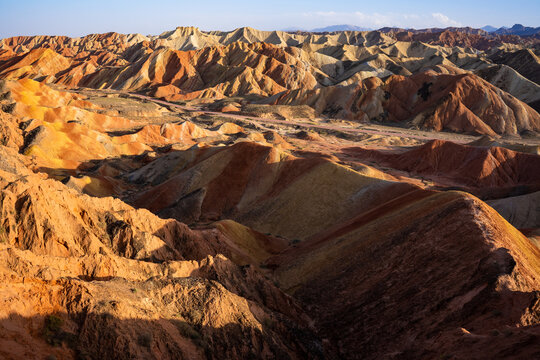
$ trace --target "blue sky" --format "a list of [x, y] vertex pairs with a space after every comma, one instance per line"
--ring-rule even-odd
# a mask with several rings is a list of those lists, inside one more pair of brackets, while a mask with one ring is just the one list
[[230, 30], [238, 27], [249, 26], [263, 30], [276, 30], [293, 27], [309, 29], [337, 24], [351, 24], [364, 27], [375, 28], [390, 26], [422, 28], [429, 27], [466, 26], [480, 27], [489, 24], [497, 27], [519, 23], [528, 26], [540, 26], [540, 0], [509, 0], [499, 1], [453, 0], [439, 1], [419, 0], [399, 1], [395, 0], [341, 1], [302, 0], [298, 1], [273, 0], [264, 2], [239, 0], [188, 1], [156, 0], [96, 0], [92, 1], [74, 0], [0, 0], [0, 38], [18, 35], [62, 35], [75, 36], [113, 31], [124, 33], [158, 34], [179, 26], [197, 26], [204, 30]]

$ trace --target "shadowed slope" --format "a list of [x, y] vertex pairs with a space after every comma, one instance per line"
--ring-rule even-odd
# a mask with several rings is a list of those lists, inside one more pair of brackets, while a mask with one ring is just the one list
[[463, 358], [503, 357], [511, 353], [520, 357], [537, 356], [540, 349], [531, 344], [539, 339], [538, 328], [531, 328], [529, 334], [531, 341], [522, 345], [509, 337], [502, 339], [497, 335], [508, 330], [508, 337], [516, 333], [509, 327], [519, 324], [526, 326], [536, 324], [539, 299], [536, 291], [540, 267], [540, 250], [485, 204], [467, 194], [448, 192], [436, 194], [389, 209], [385, 215], [372, 218], [331, 237], [314, 237], [268, 261], [270, 266], [275, 267], [281, 286], [303, 301], [314, 315], [320, 332], [339, 345], [342, 356], [350, 359], [391, 357], [404, 358], [434, 358], [444, 356]]

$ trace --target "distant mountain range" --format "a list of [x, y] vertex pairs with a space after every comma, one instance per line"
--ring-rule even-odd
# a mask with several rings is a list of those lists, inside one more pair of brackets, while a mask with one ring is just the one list
[[489, 25], [487, 25], [481, 28], [481, 29], [490, 33], [493, 32], [494, 32], [498, 29], [497, 28]]
[[[527, 27], [520, 24], [516, 24], [509, 28], [505, 26], [498, 28], [493, 26], [487, 25], [479, 29], [469, 28], [471, 27], [460, 28], [454, 27], [442, 29], [436, 28], [418, 30], [412, 29], [404, 29], [392, 27], [387, 27], [379, 29], [379, 31], [386, 32], [397, 32], [402, 31], [441, 32], [445, 30], [466, 32], [467, 33], [481, 33], [480, 29], [489, 33], [500, 35], [538, 36], [540, 36], [540, 27]], [[357, 31], [370, 31], [374, 29], [348, 24], [343, 24], [339, 25], [334, 25], [308, 30], [296, 27], [290, 27], [282, 30], [285, 31], [292, 32], [296, 31], [317, 32]]]
[[468, 27], [457, 27], [435, 28], [411, 29], [412, 28], [407, 29], [395, 27], [384, 27], [376, 30], [385, 33], [391, 33], [408, 32], [416, 34], [421, 33], [440, 33], [446, 31], [456, 32], [460, 32], [468, 34], [482, 34], [484, 35], [488, 33], [485, 30]]
[[482, 28], [484, 30], [490, 33], [501, 35], [509, 35], [530, 36], [540, 34], [540, 27], [527, 27], [520, 24], [515, 24], [510, 28], [506, 27], [496, 28], [492, 26], [488, 25]]
[[340, 25], [334, 25], [320, 28], [312, 29], [311, 32], [326, 32], [345, 31], [370, 31], [374, 29], [347, 24], [342, 24]]
[[325, 32], [348, 31], [370, 31], [374, 29], [364, 27], [360, 27], [355, 25], [345, 24], [340, 25], [333, 25], [325, 27], [317, 28], [310, 30], [298, 27], [289, 27], [282, 30], [282, 31], [291, 32], [299, 31], [304, 32]]

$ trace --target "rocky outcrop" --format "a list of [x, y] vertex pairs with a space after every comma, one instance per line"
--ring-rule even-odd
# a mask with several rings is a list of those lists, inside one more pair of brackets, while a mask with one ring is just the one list
[[504, 64], [511, 67], [526, 78], [540, 85], [540, 61], [537, 55], [531, 49], [522, 49], [515, 51], [498, 51], [491, 55], [490, 58], [494, 63], [500, 64]]
[[58, 182], [30, 173], [17, 154], [0, 147], [2, 158], [0, 174], [0, 229], [0, 243], [1, 293], [11, 292], [12, 296], [2, 296], [0, 331], [3, 335], [1, 355], [9, 359], [24, 356], [34, 358], [49, 354], [62, 357], [175, 358], [186, 356], [197, 358], [234, 358], [251, 356], [304, 358], [309, 355], [319, 359], [324, 356], [323, 346], [309, 325], [309, 320], [296, 303], [251, 266], [240, 267], [221, 255], [210, 256], [206, 252], [219, 237], [226, 237], [219, 230], [193, 231], [174, 220], [162, 220], [145, 210], [137, 210], [113, 198], [96, 199], [76, 193]]

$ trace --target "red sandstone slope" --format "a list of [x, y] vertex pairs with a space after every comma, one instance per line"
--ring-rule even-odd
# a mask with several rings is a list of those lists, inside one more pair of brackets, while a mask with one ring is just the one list
[[434, 183], [446, 186], [460, 186], [475, 192], [487, 194], [497, 188], [508, 189], [519, 187], [524, 191], [527, 187], [531, 191], [540, 188], [540, 156], [532, 154], [522, 153], [499, 147], [477, 147], [457, 144], [445, 141], [435, 140], [410, 150], [398, 153], [384, 152], [359, 148], [350, 148], [345, 151], [364, 160], [370, 160], [382, 165], [431, 179]]
[[[371, 179], [319, 159], [307, 167], [266, 147], [240, 144], [220, 151], [187, 152], [141, 169], [134, 178], [186, 186], [187, 195], [202, 184], [210, 196], [210, 211], [234, 214], [244, 204], [250, 213], [249, 222], [262, 215], [260, 226], [280, 226], [269, 230], [293, 238], [295, 230], [308, 237], [267, 262], [279, 279], [279, 285], [301, 300], [308, 314], [314, 318], [317, 332], [338, 349], [340, 358], [378, 358], [386, 356], [429, 358], [452, 355], [460, 359], [487, 353], [495, 358], [511, 351], [522, 356], [535, 356], [535, 348], [524, 343], [538, 337], [534, 329], [526, 327], [537, 323], [537, 286], [540, 269], [538, 249], [482, 202], [462, 193], [437, 193], [416, 189], [408, 185]], [[193, 231], [175, 221], [158, 219], [145, 210], [135, 210], [115, 199], [94, 199], [76, 194], [57, 182], [41, 180], [29, 173], [24, 183], [8, 170], [2, 195], [2, 213], [6, 250], [1, 269], [8, 279], [5, 292], [14, 287], [30, 308], [23, 307], [20, 301], [10, 301], [4, 308], [11, 321], [4, 326], [26, 328], [32, 323], [43, 324], [43, 317], [55, 311], [67, 324], [61, 329], [76, 340], [74, 351], [97, 357], [159, 356], [172, 359], [176, 355], [235, 358], [249, 356], [251, 347], [265, 358], [322, 356], [320, 344], [304, 325], [305, 315], [263, 277], [255, 267], [240, 268], [220, 256], [203, 260], [218, 244], [240, 244], [237, 229]], [[36, 351], [52, 351], [24, 330], [9, 331], [9, 350], [37, 343]], [[153, 195], [167, 196], [176, 186], [156, 187], [164, 190]], [[491, 341], [499, 333], [509, 334], [493, 347]], [[174, 207], [190, 203], [185, 196], [172, 203]], [[275, 253], [272, 244], [258, 262]], [[37, 314], [34, 305], [41, 297], [41, 311]], [[24, 166], [18, 163], [16, 173], [25, 174]], [[1, 158], [16, 163], [16, 157], [5, 155]], [[25, 282], [15, 275], [17, 271], [26, 274]], [[467, 354], [461, 352], [464, 344], [470, 344]], [[57, 279], [76, 275], [82, 279]], [[98, 332], [107, 334], [107, 338], [97, 338]], [[36, 294], [36, 298], [26, 298], [28, 292]], [[149, 306], [143, 299], [155, 299]], [[260, 233], [256, 242], [265, 239]]]
[[455, 46], [473, 48], [481, 50], [488, 50], [505, 44], [516, 44], [525, 43], [528, 41], [518, 36], [501, 36], [497, 35], [469, 34], [461, 32], [445, 30], [441, 32], [423, 32], [407, 35], [401, 33], [395, 34], [398, 39], [408, 39], [425, 42], [425, 43], [452, 47]]
[[330, 161], [322, 156], [304, 158], [292, 156], [275, 148], [249, 142], [240, 142], [233, 146], [173, 152], [127, 175], [128, 180], [134, 183], [151, 184], [146, 191], [141, 191], [128, 200], [138, 207], [144, 207], [165, 217], [172, 217], [189, 223], [214, 221], [221, 219], [233, 219], [258, 231], [293, 240], [302, 240], [325, 229], [346, 221], [361, 211], [366, 211], [392, 198], [416, 190], [411, 185], [387, 181], [373, 177], [365, 176]]
[[68, 58], [63, 57], [54, 51], [46, 48], [40, 48], [18, 56], [13, 57], [5, 61], [0, 64], [0, 78], [13, 79], [29, 77], [34, 78], [52, 76], [66, 69], [70, 66], [71, 62]]
[[540, 335], [537, 323], [540, 299], [537, 292], [540, 267], [540, 252], [531, 242], [482, 202], [466, 194], [447, 192], [413, 200], [387, 210], [385, 215], [359, 222], [334, 236], [316, 236], [270, 260], [268, 265], [274, 267], [282, 286], [306, 304], [316, 319], [319, 331], [332, 342], [339, 344], [342, 357], [350, 359], [405, 358], [428, 359], [447, 357], [462, 359], [503, 358], [529, 358], [539, 356], [538, 340]]
[[284, 104], [293, 105], [306, 104], [325, 114], [364, 121], [377, 120], [406, 123], [424, 129], [493, 135], [498, 134], [519, 134], [526, 131], [540, 131], [540, 114], [524, 103], [473, 74], [439, 74], [429, 71], [407, 77], [401, 76], [391, 76], [384, 82], [376, 78], [370, 78], [359, 84], [342, 87], [338, 86], [312, 90], [290, 90], [270, 98], [268, 102], [275, 104]]
[[[335, 172], [330, 182], [340, 183], [341, 188], [324, 188], [320, 182], [325, 176], [315, 168], [302, 170], [302, 176], [310, 178], [309, 185], [299, 179], [290, 180], [289, 170], [274, 172], [277, 179], [266, 184], [262, 189], [273, 189], [268, 193], [258, 191], [268, 175], [263, 164], [253, 165], [263, 149], [238, 143], [235, 158], [242, 157], [240, 162], [228, 162], [224, 159], [235, 147], [214, 152], [187, 155], [188, 163], [179, 155], [167, 168], [185, 169], [180, 177], [175, 177], [173, 172], [160, 173], [158, 166], [141, 169], [141, 174], [148, 173], [155, 179], [171, 178], [147, 193], [146, 199], [155, 199], [155, 204], [171, 204], [178, 209], [188, 203], [189, 196], [200, 196], [201, 214], [205, 214], [204, 203], [210, 199], [206, 206], [224, 201], [227, 207], [212, 210], [213, 216], [237, 216], [246, 195], [253, 200], [248, 207], [252, 215], [240, 219], [250, 221], [262, 214], [264, 222], [252, 222], [252, 227], [265, 226], [276, 219], [284, 225], [293, 219], [297, 228], [311, 221], [326, 224], [327, 217], [332, 217], [332, 226], [310, 226], [311, 234], [266, 262], [279, 278], [280, 286], [302, 300], [316, 320], [317, 329], [339, 348], [340, 357], [353, 359], [390, 357], [425, 358], [452, 356], [459, 358], [480, 358], [485, 352], [496, 358], [513, 351], [523, 357], [538, 355], [538, 348], [520, 345], [538, 338], [537, 322], [537, 307], [540, 300], [536, 291], [540, 267], [540, 252], [531, 242], [482, 202], [467, 194], [454, 192], [438, 193], [416, 189], [410, 186], [384, 186], [382, 181], [354, 183], [355, 192], [351, 195], [356, 201], [340, 199], [341, 193], [351, 181], [344, 173]], [[270, 207], [258, 205], [255, 194], [263, 198], [287, 196], [295, 210], [287, 214], [278, 212]], [[307, 203], [311, 211], [305, 212], [303, 204], [290, 197], [301, 189], [310, 193], [316, 204], [326, 203], [326, 213]], [[219, 184], [219, 198], [209, 196], [204, 192]], [[501, 339], [495, 347], [491, 344], [493, 337], [504, 333], [512, 339]], [[347, 216], [335, 217], [335, 213], [351, 203]], [[265, 231], [292, 236], [283, 229], [266, 227]], [[216, 172], [209, 163], [215, 160], [227, 168]], [[185, 197], [178, 196], [176, 190], [180, 184], [187, 184], [191, 190], [181, 190]], [[293, 162], [295, 169], [301, 167], [301, 161], [282, 159]], [[215, 180], [200, 188], [209, 175]], [[517, 168], [524, 170], [523, 163], [518, 161]], [[462, 350], [465, 343], [468, 347], [467, 353]], [[524, 328], [518, 331], [516, 323]], [[294, 192], [286, 191], [293, 186]]]
[[72, 61], [47, 48], [40, 48], [0, 63], [0, 78], [46, 78], [48, 82], [53, 82], [69, 86], [83, 86], [99, 88], [110, 88], [131, 91], [145, 91], [152, 95], [169, 99], [190, 99], [200, 97], [212, 97], [235, 96], [251, 94], [266, 96], [275, 94], [290, 88], [313, 88], [318, 84], [315, 76], [326, 77], [318, 70], [306, 65], [299, 59], [302, 50], [291, 48], [282, 48], [262, 43], [249, 44], [241, 43], [234, 43], [226, 47], [207, 48], [196, 51], [178, 51], [170, 49], [160, 49], [148, 54], [144, 53], [131, 64], [124, 60], [120, 61], [114, 57], [107, 57], [107, 52], [84, 56], [80, 54]]
[[72, 38], [65, 36], [21, 36], [3, 39], [0, 43], [0, 47], [8, 48], [17, 53], [22, 53], [39, 48], [48, 48], [65, 56], [72, 57], [81, 54], [102, 50], [117, 54], [121, 54], [126, 49], [137, 35], [127, 35], [110, 32], [101, 34], [92, 34], [79, 38]]
[[115, 55], [106, 51], [99, 51], [94, 54], [81, 54], [76, 57], [66, 57], [48, 48], [37, 48], [16, 56], [6, 57], [4, 61], [0, 61], [0, 78], [5, 79], [17, 79], [28, 78], [47, 83], [55, 83], [70, 86], [77, 86], [82, 83], [84, 78], [91, 75], [96, 72], [99, 67], [104, 66], [119, 66], [126, 65], [128, 61], [120, 59]]
[[385, 90], [391, 94], [387, 106], [390, 120], [403, 121], [414, 117], [413, 123], [439, 131], [445, 129], [454, 131], [487, 134], [515, 134], [527, 130], [540, 131], [540, 115], [527, 105], [476, 76], [471, 74], [457, 75], [437, 75], [429, 73], [415, 75], [408, 78], [394, 77], [387, 82]]
[[395, 38], [400, 41], [421, 41], [430, 44], [440, 45], [452, 47], [457, 46], [477, 49], [480, 50], [487, 50], [510, 44], [519, 45], [531, 44], [532, 45], [538, 43], [538, 39], [513, 35], [501, 35], [487, 32], [481, 29], [476, 29], [468, 27], [449, 27], [444, 29], [438, 28], [430, 28], [417, 30], [413, 29], [389, 28], [383, 28], [379, 30]]

